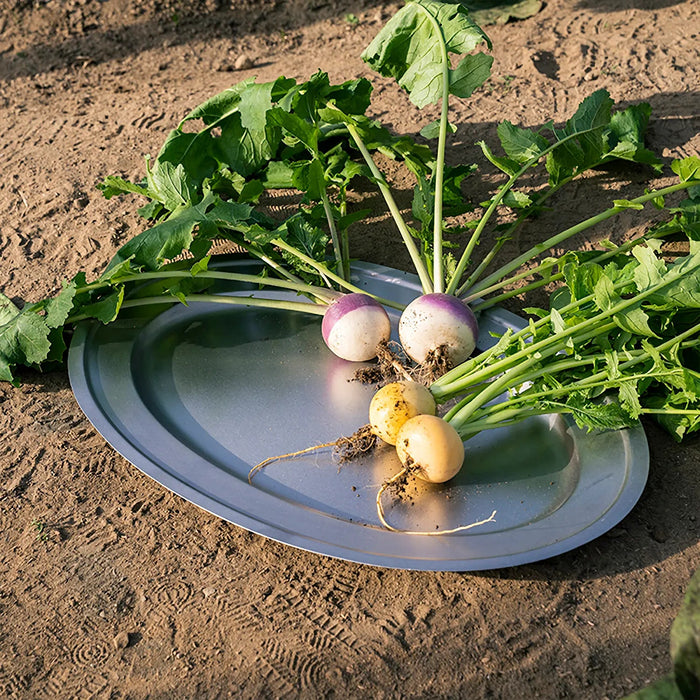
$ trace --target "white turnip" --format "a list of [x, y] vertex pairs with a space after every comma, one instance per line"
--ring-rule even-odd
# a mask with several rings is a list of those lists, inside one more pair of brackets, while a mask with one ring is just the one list
[[416, 363], [423, 364], [432, 352], [442, 352], [452, 365], [458, 365], [469, 357], [475, 349], [478, 335], [478, 326], [474, 314], [466, 304], [453, 295], [442, 293], [423, 294], [411, 302], [402, 313], [399, 324], [399, 337], [404, 350]]
[[432, 483], [443, 483], [454, 477], [461, 469], [464, 459], [464, 445], [456, 430], [442, 418], [432, 415], [418, 415], [406, 421], [398, 432], [396, 440], [396, 449], [400, 460], [408, 472], [425, 481]]
[[378, 346], [390, 340], [391, 324], [387, 313], [381, 304], [371, 297], [360, 293], [348, 293], [338, 298], [330, 304], [324, 315], [322, 323], [322, 333], [324, 341], [332, 352], [343, 359], [357, 362], [370, 360], [376, 356]]
[[430, 392], [425, 386], [413, 381], [404, 380], [388, 384], [377, 391], [370, 404], [369, 413], [369, 423], [374, 434], [390, 445], [395, 445], [397, 436], [401, 428], [406, 421], [421, 414], [429, 414], [434, 415], [436, 411], [436, 404]]

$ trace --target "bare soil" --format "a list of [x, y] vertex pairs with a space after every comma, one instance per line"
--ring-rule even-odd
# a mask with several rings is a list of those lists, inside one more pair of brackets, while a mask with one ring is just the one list
[[[646, 425], [651, 455], [650, 483], [632, 514], [606, 535], [574, 551], [537, 564], [475, 574], [406, 572], [347, 563], [277, 544], [203, 512], [141, 474], [102, 439], [76, 405], [66, 371], [25, 375], [21, 389], [0, 384], [0, 696], [15, 698], [607, 698], [618, 698], [669, 672], [668, 634], [691, 574], [700, 566], [700, 444], [696, 439], [679, 446], [652, 424]], [[102, 270], [120, 244], [143, 229], [133, 200], [105, 200], [94, 186], [108, 174], [142, 177], [145, 153], [155, 154], [169, 129], [201, 100], [248, 76], [269, 80], [282, 74], [303, 79], [322, 67], [337, 81], [370, 74], [358, 54], [397, 6], [372, 0], [0, 0], [0, 291], [12, 298], [34, 300], [59, 290], [61, 281], [84, 269], [90, 278]], [[603, 86], [622, 104], [645, 100], [653, 106], [649, 145], [666, 159], [699, 152], [700, 3], [674, 0], [551, 0], [531, 19], [488, 28], [497, 62], [488, 85], [467, 102], [456, 104], [450, 157], [466, 163], [480, 159], [474, 144], [481, 137], [494, 144], [496, 124], [503, 118], [528, 126], [567, 118], [585, 95]], [[556, 208], [523, 233], [532, 239], [603, 208], [613, 198], [641, 191], [650, 173], [622, 166], [594, 174], [562, 196]], [[418, 113], [390, 81], [375, 79], [375, 114], [398, 131], [416, 133], [432, 116]], [[354, 243], [357, 258], [408, 269], [409, 261], [384, 215]], [[632, 212], [571, 245], [589, 245], [597, 238], [622, 239], [645, 222]], [[468, 195], [478, 203], [488, 190], [475, 179]], [[486, 184], [495, 174], [484, 166]]]

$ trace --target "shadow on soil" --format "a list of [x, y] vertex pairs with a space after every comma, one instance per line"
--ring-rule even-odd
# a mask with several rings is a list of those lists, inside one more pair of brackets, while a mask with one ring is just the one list
[[685, 0], [580, 0], [576, 5], [578, 9], [587, 9], [597, 12], [613, 12], [636, 9], [645, 10], [655, 10], [676, 5], [682, 4]]

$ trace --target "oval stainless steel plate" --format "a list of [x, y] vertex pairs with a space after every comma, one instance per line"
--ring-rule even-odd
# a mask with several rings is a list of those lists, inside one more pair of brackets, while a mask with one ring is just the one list
[[[458, 476], [445, 486], [417, 485], [398, 502], [386, 493], [383, 501], [387, 518], [397, 528], [436, 532], [481, 520], [496, 510], [495, 521], [471, 530], [440, 536], [397, 534], [380, 526], [374, 500], [381, 483], [401, 468], [392, 448], [382, 448], [365, 458], [340, 466], [329, 448], [269, 464], [248, 484], [248, 471], [261, 460], [334, 440], [365, 424], [373, 388], [353, 380], [357, 365], [335, 358], [322, 343], [319, 317], [299, 313], [203, 303], [136, 310], [111, 324], [83, 323], [76, 331], [69, 353], [69, 377], [79, 404], [94, 426], [121, 455], [160, 484], [213, 514], [261, 535], [313, 552], [377, 566], [422, 570], [476, 571], [529, 563], [568, 551], [605, 533], [630, 511], [642, 493], [648, 473], [648, 447], [641, 427], [616, 432], [584, 433], [557, 415], [528, 420], [514, 427], [484, 432], [468, 441], [466, 464]], [[420, 292], [414, 277], [385, 267], [361, 263], [353, 269], [355, 283], [380, 296], [406, 303]], [[493, 335], [522, 325], [521, 318], [502, 310], [492, 310], [480, 318], [480, 349], [495, 343]], [[224, 259], [215, 264], [221, 269], [251, 272], [257, 268], [250, 260]], [[219, 292], [250, 295], [254, 290], [228, 287]]]

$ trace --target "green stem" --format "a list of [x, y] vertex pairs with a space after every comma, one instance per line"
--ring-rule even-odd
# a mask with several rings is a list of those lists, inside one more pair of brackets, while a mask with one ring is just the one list
[[[597, 361], [606, 359], [601, 354], [580, 359], [568, 359], [554, 364], [536, 371], [524, 375], [520, 380], [520, 385], [530, 382], [544, 374], [555, 374], [559, 372], [578, 368], [591, 364], [595, 364]], [[463, 398], [444, 415], [444, 419], [448, 421], [465, 405], [473, 398], [480, 389], [480, 385], [470, 387], [466, 390], [467, 395]]]
[[[343, 264], [343, 276], [346, 280], [350, 278], [350, 257], [349, 242], [348, 227], [346, 226], [340, 231], [341, 239], [341, 252]], [[347, 200], [345, 188], [344, 187], [340, 189], [340, 213], [341, 217], [345, 217], [347, 213]]]
[[446, 141], [448, 126], [450, 73], [450, 66], [446, 43], [439, 23], [430, 11], [418, 3], [416, 7], [420, 9], [429, 19], [436, 35], [440, 37], [440, 47], [442, 67], [442, 92], [436, 165], [434, 171], [433, 259], [433, 292], [441, 293], [444, 289], [443, 256], [442, 252], [443, 246], [442, 234], [443, 220], [443, 191]]
[[[490, 374], [498, 374], [500, 367], [505, 360], [498, 361], [492, 365], [486, 365], [492, 359], [493, 349], [489, 349], [459, 365], [446, 373], [432, 384], [430, 388], [436, 399], [442, 400], [452, 393], [452, 388], [458, 381], [461, 385], [467, 377], [479, 376], [479, 381], [488, 378], [489, 374], [484, 373], [491, 368], [497, 368]], [[511, 335], [508, 341], [512, 344], [515, 340], [523, 340], [551, 322], [550, 316], [546, 316], [529, 324]], [[558, 310], [563, 316], [570, 311], [595, 301], [595, 294], [591, 294], [580, 299], [572, 301]], [[615, 289], [625, 286], [630, 282], [623, 280], [614, 285]], [[526, 347], [529, 352], [535, 347], [531, 344]], [[476, 368], [481, 365], [482, 369], [476, 372]], [[471, 379], [464, 386], [471, 384]]]
[[[604, 325], [600, 323], [604, 319], [609, 318], [635, 305], [641, 305], [643, 300], [667, 286], [677, 281], [677, 276], [671, 276], [631, 298], [619, 302], [606, 311], [602, 311], [596, 316], [573, 325], [559, 333], [536, 343], [532, 343], [515, 353], [476, 372], [472, 371], [479, 361], [479, 357], [468, 360], [458, 367], [446, 373], [430, 386], [430, 390], [435, 398], [442, 401], [469, 385], [482, 381], [497, 374], [505, 367], [510, 367], [513, 363], [558, 341], [601, 324], [599, 332], [603, 333], [616, 327], [615, 323]], [[594, 300], [595, 295], [591, 294], [562, 307], [559, 311], [563, 316], [566, 312]], [[525, 337], [532, 332], [529, 325], [513, 335], [511, 341]], [[547, 316], [535, 322], [534, 329], [540, 328], [550, 322], [551, 318]], [[628, 284], [624, 279], [617, 286]]]
[[253, 284], [268, 287], [274, 287], [309, 294], [320, 300], [324, 304], [329, 304], [338, 297], [336, 292], [304, 283], [262, 276], [239, 273], [222, 272], [208, 270], [193, 274], [189, 271], [175, 271], [141, 272], [121, 277], [115, 282], [108, 281], [91, 284], [76, 290], [76, 294], [83, 293], [109, 287], [119, 283], [138, 282], [143, 281], [164, 279], [192, 279], [201, 278]]
[[[682, 333], [674, 337], [655, 347], [656, 351], [661, 354], [677, 345], [681, 346], [692, 347], [698, 344], [694, 342], [685, 344], [684, 341], [696, 334], [700, 333], [700, 324], [696, 324]], [[646, 359], [646, 354], [626, 361], [619, 365], [619, 370], [623, 371]], [[604, 372], [599, 372], [579, 382], [584, 388], [598, 381], [602, 376], [606, 376]]]
[[[483, 370], [470, 374], [461, 381], [454, 382], [450, 389], [445, 390], [441, 387], [438, 395], [431, 386], [434, 395], [442, 397], [455, 393], [452, 388], [460, 384], [468, 386], [500, 373], [499, 369], [508, 368], [501, 378], [489, 382], [484, 390], [451, 416], [451, 422], [455, 427], [467, 422], [471, 415], [486, 402], [498, 396], [505, 389], [511, 386], [520, 386], [522, 382], [523, 370], [564, 348], [561, 340], [579, 333], [578, 341], [582, 342], [606, 333], [616, 327], [616, 323], [601, 324], [602, 319], [609, 318], [636, 305], [640, 305], [643, 300], [679, 280], [679, 276], [671, 276], [629, 299], [619, 302], [606, 311], [591, 319], [578, 323], [551, 337], [530, 345]], [[656, 347], [657, 352], [662, 353], [700, 331], [700, 323]], [[580, 388], [593, 385], [607, 376], [606, 372], [599, 372], [577, 383]], [[619, 369], [623, 370], [647, 359], [643, 353], [638, 357], [620, 364]], [[539, 357], [529, 357], [535, 353]], [[694, 268], [700, 267], [700, 262]]]
[[[121, 306], [121, 309], [161, 304], [177, 304], [184, 300], [187, 303], [216, 303], [252, 307], [260, 307], [314, 314], [322, 316], [325, 312], [325, 307], [317, 304], [264, 298], [260, 297], [199, 294], [192, 294], [181, 298], [161, 296], [147, 297], [125, 300]], [[67, 317], [66, 323], [75, 323], [92, 317], [85, 313]]]
[[[516, 230], [523, 222], [529, 218], [530, 214], [526, 212], [520, 215], [509, 227], [506, 231], [496, 242], [477, 267], [460, 287], [457, 293], [459, 296], [462, 292], [459, 290], [468, 290], [472, 288], [488, 266], [493, 260], [506, 242], [511, 240]], [[553, 186], [536, 198], [530, 208], [536, 209], [541, 206], [550, 197], [576, 177], [576, 175], [572, 175]]]
[[[505, 276], [516, 270], [528, 261], [573, 236], [630, 208], [613, 206], [607, 210], [585, 220], [534, 246], [524, 253], [503, 266], [483, 280], [473, 288], [469, 290], [471, 296], [477, 295], [494, 283], [499, 281]], [[660, 196], [664, 196], [700, 184], [698, 181], [686, 181], [658, 190], [650, 192], [631, 200], [634, 204], [644, 204]], [[461, 288], [458, 293], [462, 292]]]
[[[616, 327], [615, 323], [604, 324], [590, 329], [591, 325], [600, 324], [599, 319], [595, 318], [590, 321], [580, 323], [556, 335], [529, 346], [502, 361], [503, 366], [507, 368], [500, 377], [489, 382], [481, 392], [451, 417], [450, 424], [456, 427], [465, 423], [475, 411], [489, 401], [499, 396], [505, 389], [522, 384], [518, 375], [522, 375], [524, 370], [539, 363], [542, 359], [556, 354], [566, 348], [566, 338], [575, 333], [580, 333], [578, 340], [582, 343], [606, 333]], [[496, 363], [486, 370], [491, 370], [501, 363]], [[469, 383], [471, 384], [475, 376], [471, 375]], [[489, 375], [493, 376], [493, 372], [489, 371]]]
[[484, 419], [479, 419], [471, 421], [464, 425], [455, 428], [463, 441], [464, 441], [485, 430], [505, 427], [517, 424], [531, 417], [569, 412], [563, 409], [557, 411], [552, 408], [545, 409], [514, 409], [509, 415], [506, 411], [503, 416], [495, 417], [491, 416]]
[[242, 241], [236, 241], [236, 244], [252, 255], [257, 258], [267, 266], [274, 270], [280, 276], [295, 282], [303, 284], [303, 280], [289, 271], [282, 265], [270, 257], [255, 246]]
[[337, 268], [342, 279], [345, 279], [345, 267], [343, 263], [343, 255], [339, 238], [330, 202], [325, 187], [321, 194], [321, 199], [325, 214], [328, 224]]
[[[272, 245], [274, 245], [294, 255], [301, 260], [315, 269], [322, 275], [337, 283], [341, 287], [349, 291], [358, 293], [367, 294], [366, 290], [360, 288], [339, 276], [328, 269], [325, 265], [287, 244], [284, 240], [278, 238], [270, 241]], [[374, 296], [377, 301], [386, 306], [400, 310], [404, 310], [404, 306], [394, 301]]]
[[[481, 311], [496, 305], [504, 300], [536, 289], [549, 283], [558, 281], [564, 278], [563, 272], [556, 273], [548, 277], [530, 283], [521, 287], [507, 291], [489, 299], [471, 303], [481, 297], [503, 288], [527, 277], [539, 274], [552, 268], [560, 263], [560, 259], [555, 260], [548, 260], [534, 267], [500, 281], [476, 294], [470, 294], [462, 299], [465, 303], [469, 303], [474, 311]], [[623, 254], [640, 244], [659, 235], [652, 230], [611, 250], [606, 251], [586, 262], [590, 263], [599, 264], [619, 254]]]
[[[502, 403], [483, 407], [478, 413], [479, 416], [486, 415], [494, 415], [505, 409], [510, 408], [515, 409], [520, 404], [547, 399], [560, 398], [581, 388], [605, 388], [607, 390], [616, 388], [625, 382], [654, 377], [654, 373], [642, 373], [614, 380], [605, 379], [594, 383], [587, 383], [584, 387], [581, 382], [573, 382], [565, 386], [529, 394], [524, 394], [513, 397]], [[680, 373], [684, 370], [677, 370]]]
[[454, 273], [447, 287], [447, 293], [456, 294], [460, 281], [473, 252], [487, 223], [505, 196], [512, 188], [517, 179], [544, 156], [566, 142], [602, 127], [593, 128], [572, 134], [558, 141], [531, 158], [523, 165], [521, 169], [511, 176], [495, 195], [486, 211], [481, 218], [459, 260]]
[[408, 228], [394, 199], [386, 180], [374, 161], [371, 154], [362, 140], [361, 136], [353, 124], [348, 123], [347, 128], [370, 170], [377, 184], [398, 229], [420, 280], [423, 293], [429, 293], [432, 288], [432, 281]]
[[[510, 367], [513, 363], [545, 348], [556, 342], [592, 328], [599, 324], [599, 334], [616, 327], [615, 323], [605, 325], [601, 324], [602, 320], [611, 317], [636, 305], [641, 305], [642, 301], [667, 286], [677, 281], [677, 276], [671, 276], [642, 292], [637, 293], [633, 298], [620, 301], [605, 312], [601, 312], [596, 316], [569, 327], [557, 334], [536, 343], [529, 344], [521, 350], [477, 372], [470, 372], [470, 360], [444, 375], [431, 386], [431, 391], [437, 399], [442, 400], [464, 387], [500, 373], [502, 367]], [[565, 306], [558, 311], [563, 315], [568, 311], [592, 300], [594, 294]], [[532, 331], [527, 327], [513, 335], [510, 341], [527, 335]], [[536, 328], [546, 324], [551, 320], [548, 316], [535, 323]], [[455, 377], [459, 378], [452, 382]]]

